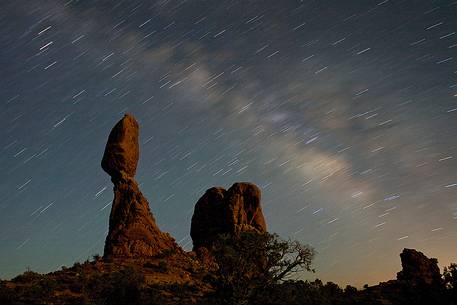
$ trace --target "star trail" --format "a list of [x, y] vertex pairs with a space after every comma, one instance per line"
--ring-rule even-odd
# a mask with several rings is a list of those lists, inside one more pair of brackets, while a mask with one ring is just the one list
[[99, 165], [110, 129], [126, 113], [134, 114], [140, 125], [140, 160], [136, 178], [161, 229], [171, 233], [187, 251], [192, 248], [189, 232], [194, 203], [211, 186], [228, 187], [238, 180], [256, 183], [262, 190], [262, 200], [269, 231], [313, 245], [318, 252], [314, 263], [317, 273], [301, 276], [355, 285], [372, 284], [394, 277], [400, 266], [399, 253], [407, 246], [439, 259], [440, 267], [456, 261], [457, 211], [457, 1], [255, 1], [173, 1], [97, 1], [19, 0], [0, 3], [0, 86], [1, 116], [0, 251], [0, 278], [10, 278], [29, 268], [44, 273], [102, 253], [112, 198], [112, 184]]

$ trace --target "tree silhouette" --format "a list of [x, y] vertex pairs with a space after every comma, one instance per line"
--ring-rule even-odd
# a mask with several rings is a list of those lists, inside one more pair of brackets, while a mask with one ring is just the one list
[[223, 304], [234, 304], [238, 305], [253, 304], [256, 294], [291, 277], [295, 273], [301, 271], [314, 271], [311, 267], [312, 260], [314, 256], [314, 250], [309, 246], [301, 244], [297, 241], [285, 240], [281, 239], [277, 234], [243, 232], [239, 236], [235, 237], [227, 235], [222, 235], [212, 247], [211, 252], [218, 266], [217, 274], [215, 283], [217, 287], [218, 300], [219, 298]]

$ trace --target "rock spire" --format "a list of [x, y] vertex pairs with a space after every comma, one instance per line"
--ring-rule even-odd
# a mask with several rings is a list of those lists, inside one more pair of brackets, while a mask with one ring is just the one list
[[150, 210], [148, 202], [139, 189], [138, 185], [134, 178], [139, 158], [139, 146], [138, 142], [139, 132], [139, 125], [133, 116], [126, 114], [114, 127], [110, 133], [101, 164], [102, 168], [109, 174], [114, 185], [114, 196], [109, 221], [109, 230], [105, 242], [104, 259], [139, 259], [152, 257], [159, 254], [165, 250], [175, 249], [179, 248], [174, 239], [168, 234], [160, 231]]

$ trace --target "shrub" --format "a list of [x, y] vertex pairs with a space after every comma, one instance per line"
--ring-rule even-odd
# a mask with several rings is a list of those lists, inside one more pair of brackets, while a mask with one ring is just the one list
[[0, 282], [0, 304], [5, 305], [13, 305], [14, 303], [14, 297], [15, 295], [13, 290], [5, 286], [3, 282]]
[[126, 268], [115, 272], [105, 273], [96, 273], [85, 279], [83, 290], [84, 297], [89, 300], [98, 305], [123, 305], [127, 304], [132, 305], [137, 305], [144, 304], [143, 295], [144, 278], [132, 268]]
[[235, 304], [240, 305], [253, 303], [256, 295], [289, 278], [293, 273], [305, 270], [308, 271], [314, 271], [311, 267], [311, 263], [314, 256], [314, 250], [307, 245], [303, 245], [296, 241], [286, 241], [281, 239], [278, 235], [266, 233], [262, 234], [248, 232], [244, 232], [235, 238], [223, 234], [213, 246], [211, 251], [216, 261], [218, 268], [216, 279], [217, 297], [222, 304]]
[[37, 281], [41, 279], [42, 277], [42, 275], [36, 272], [29, 270], [28, 270], [23, 273], [24, 274], [19, 275], [12, 279], [12, 282], [19, 283], [29, 283]]

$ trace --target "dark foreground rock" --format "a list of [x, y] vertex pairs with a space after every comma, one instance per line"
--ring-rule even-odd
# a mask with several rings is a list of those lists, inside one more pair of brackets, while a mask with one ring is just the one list
[[397, 280], [406, 282], [411, 285], [423, 285], [421, 284], [430, 285], [439, 284], [441, 277], [440, 270], [438, 266], [438, 262], [436, 258], [429, 258], [422, 253], [413, 249], [404, 249], [402, 253], [400, 254], [402, 266], [402, 270], [397, 275]]

